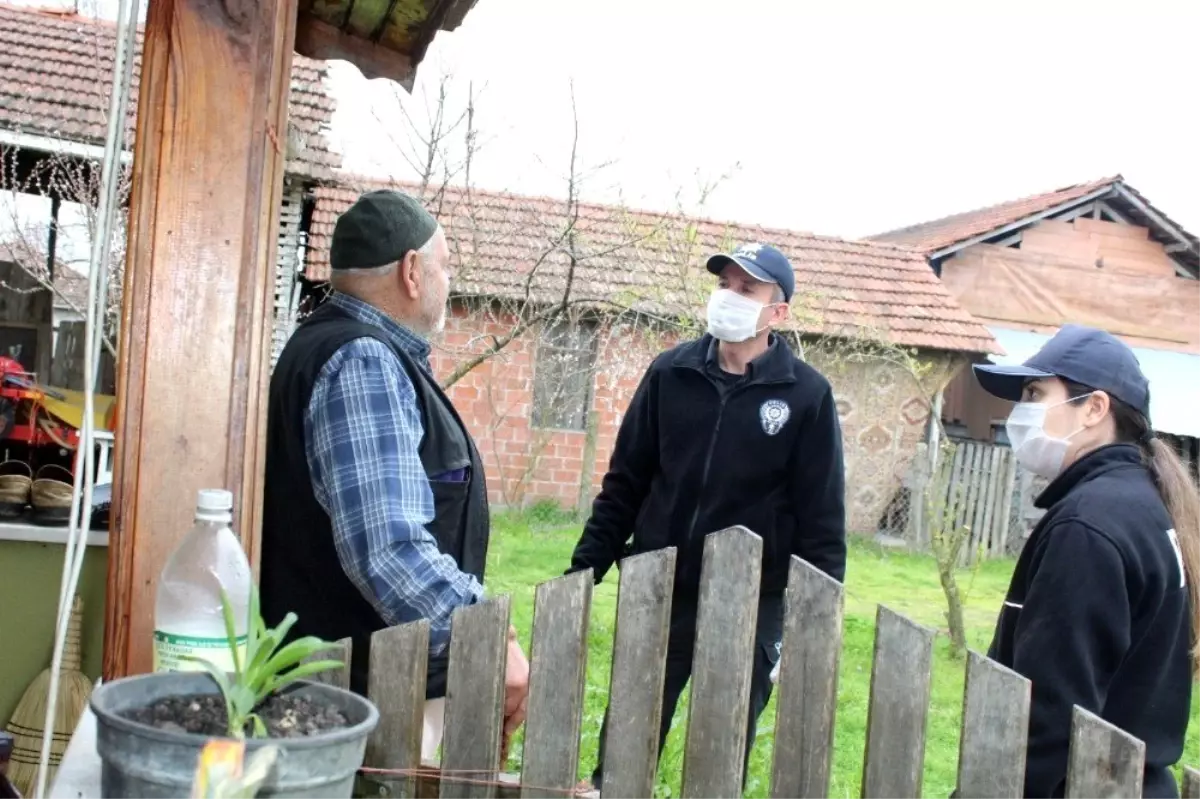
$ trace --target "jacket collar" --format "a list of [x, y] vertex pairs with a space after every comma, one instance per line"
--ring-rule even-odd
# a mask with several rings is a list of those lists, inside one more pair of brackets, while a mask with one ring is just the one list
[[336, 310], [358, 322], [381, 328], [391, 343], [403, 350], [423, 365], [427, 365], [432, 346], [427, 339], [397, 322], [372, 305], [355, 297], [334, 291], [322, 306]]
[[1124, 443], [1105, 445], [1090, 452], [1072, 464], [1050, 483], [1034, 502], [1035, 508], [1046, 509], [1054, 505], [1076, 486], [1113, 470], [1127, 468], [1144, 468], [1141, 452], [1136, 445]]
[[[768, 342], [768, 350], [747, 364], [746, 384], [791, 382], [795, 381], [794, 363], [795, 357], [787, 345], [778, 334], [770, 332]], [[707, 334], [685, 346], [674, 364], [678, 368], [687, 368], [705, 372], [707, 362], [716, 360], [718, 342], [712, 335]]]

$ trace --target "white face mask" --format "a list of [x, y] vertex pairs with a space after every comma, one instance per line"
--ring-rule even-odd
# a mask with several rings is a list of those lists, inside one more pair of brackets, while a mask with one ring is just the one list
[[1035, 474], [1048, 479], [1053, 479], [1062, 471], [1064, 459], [1072, 437], [1084, 428], [1079, 428], [1065, 438], [1058, 438], [1047, 435], [1044, 428], [1047, 413], [1050, 408], [1084, 399], [1079, 397], [1051, 405], [1043, 403], [1023, 402], [1016, 404], [1006, 422], [1006, 430], [1009, 441], [1018, 462]]
[[738, 294], [730, 289], [719, 289], [711, 295], [707, 309], [707, 328], [709, 333], [719, 340], [734, 343], [749, 340], [759, 333], [758, 321], [765, 306], [761, 303]]

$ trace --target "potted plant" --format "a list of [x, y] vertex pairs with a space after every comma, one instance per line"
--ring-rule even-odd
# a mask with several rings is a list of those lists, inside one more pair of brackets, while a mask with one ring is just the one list
[[371, 702], [347, 690], [302, 679], [316, 673], [346, 666], [340, 661], [309, 662], [312, 656], [337, 646], [310, 636], [281, 645], [297, 617], [290, 612], [277, 628], [267, 629], [260, 615], [257, 591], [251, 590], [249, 628], [243, 657], [238, 651], [232, 606], [222, 591], [225, 621], [235, 668], [231, 675], [202, 660], [207, 672], [164, 672], [135, 676], [100, 685], [89, 701], [97, 720], [97, 750], [102, 762], [101, 789], [102, 797], [189, 797], [202, 748], [215, 737], [244, 741], [247, 758], [265, 746], [278, 747], [278, 757], [258, 790], [257, 796], [302, 797], [351, 797], [356, 772], [363, 760], [367, 738], [378, 722], [378, 711]]

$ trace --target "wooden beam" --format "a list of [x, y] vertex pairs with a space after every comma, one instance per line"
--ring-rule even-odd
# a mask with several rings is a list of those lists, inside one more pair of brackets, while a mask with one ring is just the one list
[[1006, 247], [1013, 247], [1018, 245], [1021, 243], [1023, 235], [1023, 231], [1019, 231], [997, 241], [991, 243], [995, 246]]
[[1096, 203], [1092, 202], [1072, 209], [1061, 214], [1051, 217], [1051, 219], [1064, 222], [1071, 221], [1079, 217], [1090, 216], [1095, 219]]
[[1102, 217], [1107, 217], [1113, 221], [1125, 225], [1131, 225], [1130, 220], [1107, 203], [1103, 201], [1098, 201], [1097, 204], [1102, 213]]
[[235, 494], [234, 525], [255, 564], [258, 552], [265, 430], [265, 403], [274, 254], [284, 159], [283, 145], [297, 0], [251, 0], [236, 5], [214, 0], [155, 0], [149, 7], [145, 27], [120, 346], [119, 408], [109, 569], [104, 677], [110, 679], [151, 669], [153, 608], [157, 578], [166, 558], [189, 527], [198, 488], [228, 488]]
[[1151, 221], [1178, 241], [1186, 245], [1190, 249], [1194, 246], [1192, 240], [1172, 223], [1167, 220], [1148, 204], [1120, 184], [1116, 184], [1114, 188], [1117, 194], [1124, 200], [1138, 209]]
[[382, 77], [399, 82], [407, 91], [412, 92], [415, 76], [415, 66], [409, 55], [388, 48], [368, 38], [355, 36], [309, 14], [305, 14], [301, 18], [296, 36], [296, 50], [305, 56], [321, 60], [347, 60], [357, 67], [362, 75], [369, 80]]

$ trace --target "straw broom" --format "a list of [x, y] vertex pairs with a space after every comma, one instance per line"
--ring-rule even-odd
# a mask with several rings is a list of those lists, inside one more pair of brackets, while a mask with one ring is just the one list
[[[82, 600], [76, 595], [72, 605], [64, 648], [48, 773], [48, 783], [52, 780], [71, 737], [88, 702], [93, 684], [81, 671]], [[42, 745], [50, 679], [50, 668], [46, 667], [29, 685], [14, 712], [6, 730], [15, 737], [8, 773], [9, 780], [23, 796], [31, 796], [37, 784], [38, 763]]]

